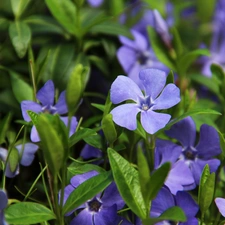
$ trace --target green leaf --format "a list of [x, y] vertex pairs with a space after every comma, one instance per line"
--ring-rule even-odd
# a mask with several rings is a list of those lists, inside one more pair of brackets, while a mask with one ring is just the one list
[[209, 166], [207, 163], [202, 173], [202, 174], [199, 187], [199, 191], [198, 202], [200, 209], [203, 215], [204, 215], [207, 210], [211, 204], [213, 200], [214, 195], [215, 181], [215, 173], [210, 174], [210, 171]]
[[159, 222], [164, 220], [184, 222], [186, 221], [186, 217], [183, 211], [180, 207], [175, 206], [168, 209], [159, 216], [160, 217], [155, 218], [151, 218], [144, 220], [143, 221], [144, 225], [153, 225]]
[[32, 121], [32, 122], [35, 126], [38, 122], [38, 120], [39, 114], [36, 113], [29, 110], [27, 110], [27, 112]]
[[58, 115], [52, 116], [54, 115], [46, 114], [40, 114], [36, 123], [36, 128], [38, 132], [39, 136], [41, 140], [44, 157], [52, 173], [57, 174], [61, 168], [65, 155], [65, 150], [63, 145], [62, 138], [63, 135], [59, 135], [64, 131], [61, 130], [61, 126], [58, 125], [62, 122], [60, 119]]
[[52, 14], [61, 25], [70, 33], [76, 36], [77, 29], [76, 26], [76, 9], [74, 4], [69, 0], [62, 0], [64, 1], [58, 0], [45, 0], [46, 3], [48, 7]]
[[198, 109], [194, 109], [187, 112], [177, 118], [173, 119], [166, 125], [164, 129], [166, 130], [170, 128], [173, 125], [183, 119], [189, 116], [200, 114], [211, 114], [220, 115], [222, 114], [214, 110], [203, 108], [204, 109], [200, 108]]
[[149, 199], [152, 200], [156, 197], [159, 191], [163, 185], [169, 173], [171, 166], [169, 162], [168, 162], [166, 163], [165, 163], [156, 170], [152, 174], [149, 186], [149, 193], [147, 193], [147, 196], [149, 196]]
[[128, 206], [136, 215], [142, 219], [148, 217], [147, 210], [145, 206], [145, 202], [142, 195], [138, 172], [131, 166], [131, 164], [116, 152], [112, 149], [108, 148], [108, 155], [113, 175], [115, 181], [117, 185], [119, 191], [125, 202]]
[[202, 22], [210, 22], [214, 13], [215, 6], [217, 1], [215, 0], [197, 0], [196, 3], [197, 7], [197, 11], [198, 17]]
[[118, 23], [110, 21], [105, 22], [94, 26], [88, 31], [91, 33], [98, 33], [110, 35], [114, 35], [116, 36], [120, 35], [125, 36], [129, 38], [133, 38], [128, 28]]
[[0, 122], [0, 144], [1, 144], [5, 143], [5, 139], [6, 133], [8, 130], [9, 124], [11, 120], [12, 116], [12, 114], [10, 113], [4, 117]]
[[109, 75], [109, 70], [106, 63], [105, 62], [106, 60], [97, 56], [93, 55], [89, 55], [91, 56], [88, 56], [88, 58], [92, 64], [93, 64], [100, 70], [104, 73], [104, 74]]
[[84, 141], [88, 144], [98, 149], [102, 149], [100, 150], [104, 149], [103, 140], [102, 136], [96, 133], [95, 135], [92, 135], [84, 138]]
[[225, 78], [225, 74], [223, 69], [220, 65], [213, 63], [212, 63], [210, 67], [210, 69], [213, 75], [214, 75], [221, 81]]
[[156, 31], [152, 27], [148, 27], [147, 29], [149, 37], [149, 40], [151, 44], [155, 54], [159, 61], [160, 61], [164, 64], [171, 69], [175, 71], [177, 71], [177, 69], [174, 60], [169, 56], [168, 51], [162, 42], [159, 36]]
[[71, 147], [81, 140], [83, 140], [83, 139], [93, 135], [97, 135], [96, 131], [88, 128], [83, 128], [79, 130], [72, 135], [69, 140], [69, 146]]
[[183, 53], [183, 45], [179, 34], [176, 28], [174, 27], [173, 26], [170, 30], [170, 31], [173, 36], [173, 41], [172, 39], [173, 46], [175, 50], [177, 57], [180, 57]]
[[112, 114], [109, 114], [104, 117], [103, 117], [102, 121], [101, 125], [102, 123], [102, 129], [106, 138], [106, 140], [107, 140], [109, 144], [113, 144], [116, 141], [117, 137], [117, 133], [115, 128], [114, 123], [112, 119]]
[[16, 22], [11, 23], [9, 27], [9, 35], [13, 45], [19, 58], [23, 58], [25, 55], [27, 51], [27, 49], [31, 39], [31, 31], [28, 25], [23, 22], [18, 21], [14, 21]]
[[11, 205], [5, 209], [5, 215], [6, 221], [10, 224], [34, 224], [39, 223], [56, 218], [53, 212], [49, 209], [42, 205], [37, 203], [27, 202], [21, 202]]
[[11, 172], [15, 172], [16, 169], [18, 165], [19, 161], [19, 154], [18, 150], [14, 147], [10, 150], [9, 158], [9, 162], [10, 170]]
[[69, 196], [63, 207], [63, 214], [65, 214], [76, 208], [81, 205], [88, 200], [92, 198], [105, 189], [112, 181], [112, 177], [110, 172], [104, 172], [89, 179], [84, 182], [77, 187]]
[[166, 9], [165, 4], [166, 6], [166, 0], [160, 0], [156, 1], [148, 0], [142, 0], [147, 3], [152, 10], [157, 9], [160, 13], [160, 14], [164, 16], [166, 13]]
[[147, 213], [149, 212], [150, 208], [150, 199], [146, 196], [149, 196], [150, 179], [150, 172], [148, 164], [144, 154], [143, 153], [142, 149], [139, 144], [137, 151], [138, 170], [140, 184], [142, 195], [143, 196], [145, 196], [144, 201], [145, 199], [145, 205], [148, 210], [147, 209]]
[[179, 58], [177, 63], [178, 63], [180, 73], [183, 74], [186, 72], [191, 65], [198, 57], [203, 55], [207, 56], [211, 55], [210, 54], [209, 50], [205, 49], [196, 49], [198, 50], [194, 50], [190, 52], [189, 52], [186, 54]]
[[104, 112], [105, 108], [105, 105], [101, 104], [91, 103], [92, 106], [98, 109], [103, 112]]
[[84, 87], [85, 89], [83, 80], [87, 73], [88, 73], [88, 69], [84, 67], [80, 64], [79, 64], [75, 66], [74, 70], [73, 70], [68, 82], [66, 92], [66, 100], [68, 108], [68, 112], [70, 117], [73, 116], [78, 107], [80, 99], [82, 95], [84, 89]]
[[20, 17], [27, 7], [30, 1], [31, 0], [11, 0], [11, 4], [14, 15], [17, 19]]
[[14, 95], [18, 102], [19, 103], [24, 100], [33, 100], [33, 90], [31, 86], [26, 83], [26, 82], [22, 80], [20, 76], [16, 73], [14, 71], [8, 70], [9, 74], [10, 74], [12, 89]]

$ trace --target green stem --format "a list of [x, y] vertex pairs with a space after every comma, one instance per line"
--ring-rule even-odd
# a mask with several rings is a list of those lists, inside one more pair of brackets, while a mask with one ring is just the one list
[[61, 221], [60, 208], [60, 207], [57, 200], [58, 198], [58, 181], [57, 174], [54, 174], [53, 180], [53, 184], [54, 200], [54, 207], [57, 220], [57, 224], [60, 225], [64, 225], [64, 220]]
[[153, 171], [154, 170], [154, 166], [155, 150], [155, 136], [148, 134], [147, 133], [147, 137], [145, 141], [146, 147], [146, 152], [147, 160], [149, 164], [150, 171]]

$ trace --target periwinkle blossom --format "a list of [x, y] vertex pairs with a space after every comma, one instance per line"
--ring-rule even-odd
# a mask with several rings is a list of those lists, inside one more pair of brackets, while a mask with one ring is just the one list
[[218, 209], [222, 216], [225, 217], [225, 199], [223, 198], [219, 198], [219, 197], [215, 199], [215, 202]]
[[[156, 218], [154, 217], [159, 217], [163, 212], [172, 207], [177, 206], [181, 208], [184, 212], [186, 216], [187, 220], [186, 222], [180, 222], [175, 224], [180, 225], [198, 225], [198, 221], [195, 217], [199, 209], [198, 205], [196, 203], [192, 198], [187, 192], [179, 191], [176, 195], [172, 195], [168, 189], [164, 187], [159, 191], [159, 192], [156, 197], [152, 202], [150, 214], [151, 217]], [[156, 223], [156, 225], [167, 225], [174, 224], [169, 221], [164, 221]]]
[[156, 141], [155, 156], [155, 169], [159, 168], [162, 165], [167, 162], [171, 162], [171, 169], [168, 175], [164, 184], [168, 187], [172, 194], [176, 194], [178, 191], [182, 191], [186, 189], [187, 185], [189, 187], [193, 187], [195, 182], [191, 172], [187, 166], [182, 163], [184, 162], [177, 161], [181, 153], [181, 149], [179, 145], [174, 144], [171, 142], [164, 140], [157, 139]]
[[103, 2], [105, 0], [88, 0], [86, 1], [90, 4], [89, 5], [95, 8], [100, 6]]
[[[54, 84], [52, 80], [50, 80], [45, 83], [45, 85], [37, 92], [36, 97], [40, 102], [40, 104], [37, 103], [32, 101], [26, 100], [21, 102], [21, 107], [22, 113], [24, 120], [28, 122], [31, 121], [31, 120], [28, 114], [27, 115], [27, 110], [30, 110], [36, 113], [42, 113], [57, 114], [61, 115], [65, 114], [69, 111], [68, 110], [65, 98], [65, 91], [62, 92], [59, 97], [58, 102], [54, 105], [55, 89]], [[37, 131], [35, 126], [33, 126], [31, 130], [31, 137], [30, 137], [32, 142], [36, 142], [40, 141], [40, 139]], [[70, 129], [70, 135], [71, 135], [75, 132], [77, 124], [77, 120], [76, 117], [72, 117], [72, 119]], [[68, 123], [68, 117], [62, 116], [60, 118], [64, 123], [67, 127]]]
[[[196, 127], [194, 122], [191, 117], [187, 117], [172, 126], [170, 130], [166, 131], [166, 134], [170, 137], [176, 139], [181, 145], [177, 152], [181, 153], [178, 157], [178, 162], [181, 162], [189, 168], [193, 176], [196, 185], [199, 184], [200, 178], [203, 170], [206, 164], [208, 164], [211, 172], [215, 172], [220, 164], [220, 160], [213, 158], [221, 153], [219, 136], [215, 128], [204, 123], [200, 128], [200, 137], [197, 145], [195, 144], [196, 140]], [[168, 143], [168, 148], [171, 149], [173, 148]]]
[[135, 82], [128, 77], [120, 75], [116, 79], [112, 84], [110, 92], [110, 97], [113, 104], [118, 104], [124, 101], [128, 100], [132, 100], [132, 103], [127, 103], [120, 105], [116, 107], [110, 112], [113, 117], [113, 121], [120, 126], [126, 128], [130, 130], [135, 130], [137, 127], [137, 121], [136, 117], [139, 112], [141, 113], [140, 117], [141, 123], [146, 132], [153, 134], [164, 127], [169, 121], [171, 117], [169, 114], [154, 112], [157, 110], [167, 109], [175, 105], [180, 102], [180, 90], [173, 84], [166, 84], [166, 80], [167, 76], [165, 72], [157, 69], [146, 69], [141, 71], [140, 70], [139, 78], [144, 90], [144, 94]]
[[[71, 215], [74, 211], [79, 210], [79, 214], [70, 222], [70, 225], [78, 225], [76, 224], [83, 225], [113, 225], [117, 224], [126, 225], [132, 225], [127, 220], [117, 215], [117, 211], [123, 208], [124, 204], [125, 204], [118, 191], [116, 186], [114, 182], [105, 189], [104, 194], [100, 193], [80, 206], [68, 214]], [[70, 183], [65, 189], [64, 194], [64, 204], [72, 191], [85, 181], [92, 177], [97, 175], [99, 173], [96, 171], [90, 171], [83, 174], [79, 174], [71, 178]]]
[[0, 190], [0, 225], [5, 225], [9, 224], [5, 221], [4, 214], [4, 210], [7, 206], [8, 203], [8, 199], [5, 191], [1, 189]]
[[[34, 159], [36, 151], [38, 150], [38, 146], [32, 143], [27, 143], [23, 146], [22, 144], [15, 146], [15, 148], [18, 152], [19, 156], [19, 161], [14, 171], [11, 170], [10, 166], [10, 162], [8, 159], [5, 171], [5, 176], [11, 178], [12, 178], [19, 174], [19, 164], [20, 164], [24, 166], [30, 166]], [[4, 149], [5, 148], [0, 148], [0, 160], [1, 160], [5, 163], [7, 159], [8, 155], [8, 150]]]
[[120, 41], [123, 45], [118, 49], [117, 53], [117, 57], [121, 65], [124, 70], [132, 80], [134, 80], [138, 85], [140, 82], [138, 75], [139, 71], [143, 69], [150, 68], [154, 68], [163, 70], [167, 72], [169, 71], [168, 68], [157, 59], [153, 51], [153, 50], [149, 44], [147, 39], [144, 35], [139, 32], [135, 30], [131, 30], [132, 36], [133, 34], [134, 39], [132, 40], [126, 37], [122, 36], [119, 37]]

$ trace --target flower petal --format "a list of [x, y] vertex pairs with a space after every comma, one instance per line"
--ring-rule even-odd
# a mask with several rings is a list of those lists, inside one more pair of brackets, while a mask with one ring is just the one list
[[221, 216], [225, 217], [225, 199], [223, 198], [216, 198], [215, 201], [216, 204], [218, 209], [219, 209], [219, 212], [223, 215]]
[[149, 69], [144, 69], [140, 71], [139, 77], [144, 86], [146, 95], [151, 96], [152, 99], [154, 100], [160, 93], [164, 87], [166, 83], [166, 80], [167, 76], [165, 72], [161, 70], [151, 68]]
[[[28, 166], [32, 163], [35, 156], [36, 155], [34, 155], [36, 151], [37, 151], [39, 147], [36, 145], [32, 143], [26, 143], [24, 146], [23, 154], [21, 159], [20, 164], [22, 164], [24, 166]], [[19, 152], [19, 154], [22, 154], [22, 151], [23, 145], [20, 145], [16, 146], [16, 148]]]
[[70, 223], [70, 225], [94, 225], [93, 222], [93, 215], [88, 211], [89, 210], [85, 208], [85, 209], [80, 212]]
[[136, 102], [138, 101], [139, 97], [144, 97], [140, 89], [136, 83], [131, 79], [128, 77], [120, 75], [116, 79], [112, 84], [110, 92], [110, 98], [112, 102], [112, 103], [117, 104], [126, 100], [133, 100]]
[[130, 130], [135, 130], [137, 127], [137, 119], [136, 119], [138, 112], [140, 112], [141, 111], [136, 104], [132, 104], [133, 103], [129, 104], [125, 104], [118, 106], [115, 108], [110, 112], [113, 116], [113, 121], [118, 125], [122, 127], [124, 127]]
[[[70, 130], [70, 131], [69, 135], [71, 136], [75, 133], [76, 129], [78, 123], [76, 117], [73, 116], [71, 121]], [[68, 117], [60, 117], [60, 118], [64, 123], [67, 127], [68, 125]]]
[[90, 171], [82, 174], [79, 174], [71, 178], [70, 183], [74, 186], [72, 187], [76, 188], [85, 181], [92, 177], [97, 175], [99, 174], [98, 172], [93, 170], [94, 171]]
[[99, 225], [115, 225], [115, 221], [116, 222], [118, 218], [116, 217], [118, 217], [117, 213], [117, 209], [116, 205], [113, 205], [113, 206], [106, 208], [102, 208], [98, 213], [94, 214], [94, 224]]
[[172, 84], [168, 84], [164, 89], [160, 95], [155, 101], [154, 99], [154, 107], [153, 105], [152, 109], [155, 110], [167, 109], [175, 105], [180, 102], [180, 91], [178, 87], [175, 86], [177, 85]]
[[153, 134], [157, 132], [159, 130], [165, 127], [165, 126], [169, 121], [171, 117], [169, 114], [159, 113], [157, 113], [153, 111], [149, 110], [150, 111], [141, 111], [141, 123], [143, 127], [149, 134]]
[[89, 4], [93, 7], [99, 7], [103, 2], [103, 0], [87, 0]]
[[101, 199], [104, 205], [104, 207], [110, 207], [115, 204], [116, 204], [117, 208], [117, 210], [118, 210], [122, 209], [125, 204], [121, 196], [120, 195], [116, 185], [115, 182], [112, 182], [105, 190], [102, 198]]
[[135, 51], [132, 49], [128, 47], [124, 46], [123, 46], [119, 48], [117, 52], [117, 57], [125, 72], [128, 73], [137, 60], [137, 56]]
[[8, 152], [6, 149], [0, 147], [0, 159], [4, 162], [5, 162], [7, 158]]
[[0, 204], [0, 210], [4, 210], [2, 209], [6, 208], [8, 201], [7, 195], [6, 195], [5, 191], [1, 190], [0, 191], [0, 201], [1, 199]]
[[139, 87], [142, 91], [143, 89], [143, 85], [140, 79], [139, 78], [139, 71], [141, 70], [141, 66], [139, 62], [137, 60], [133, 65], [133, 66], [129, 72], [128, 73], [128, 77], [132, 79]]
[[36, 96], [39, 101], [40, 101], [43, 106], [52, 105], [54, 104], [54, 97], [55, 95], [54, 84], [52, 80], [48, 80], [40, 90], [38, 91]]
[[30, 138], [32, 142], [39, 142], [40, 140], [40, 138], [38, 134], [37, 130], [35, 126], [33, 126], [31, 130]]
[[182, 208], [185, 213], [185, 214], [187, 217], [187, 219], [194, 217], [197, 213], [199, 209], [198, 205], [196, 203], [190, 195], [186, 192], [182, 191], [178, 191], [175, 197], [177, 205], [178, 206]]
[[27, 115], [27, 110], [30, 110], [36, 113], [38, 113], [42, 112], [42, 108], [41, 105], [32, 101], [22, 101], [21, 104], [22, 115], [25, 121], [30, 122], [28, 121], [32, 121], [31, 120], [28, 114]]
[[60, 115], [64, 114], [68, 112], [68, 108], [67, 107], [65, 93], [67, 92], [63, 91], [60, 95], [57, 103], [54, 107], [55, 107], [58, 114]]
[[5, 172], [5, 176], [9, 178], [12, 178], [19, 174], [19, 164], [18, 164], [16, 169], [14, 169], [16, 170], [12, 172], [10, 168], [9, 163], [7, 163]]
[[188, 117], [184, 119], [173, 125], [170, 130], [164, 132], [169, 136], [169, 137], [177, 139], [184, 147], [193, 146], [194, 146], [196, 135], [196, 127], [194, 122], [191, 117]]
[[220, 140], [217, 131], [213, 127], [206, 124], [203, 124], [200, 129], [200, 137], [198, 145], [197, 144], [196, 148], [198, 152], [198, 157], [202, 158], [203, 159], [209, 159], [221, 153], [220, 144]]

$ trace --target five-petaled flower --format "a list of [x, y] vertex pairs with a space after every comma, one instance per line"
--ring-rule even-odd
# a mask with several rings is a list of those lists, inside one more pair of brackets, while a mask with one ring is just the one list
[[[53, 81], [49, 79], [45, 84], [37, 93], [36, 97], [40, 102], [40, 104], [39, 104], [35, 102], [26, 100], [21, 102], [21, 107], [22, 113], [24, 120], [30, 122], [28, 121], [32, 121], [27, 113], [27, 110], [30, 110], [36, 113], [42, 113], [57, 114], [61, 115], [65, 114], [69, 111], [68, 110], [65, 98], [65, 91], [62, 92], [59, 97], [58, 102], [54, 105], [55, 90]], [[33, 126], [31, 132], [31, 140], [32, 142], [36, 142], [40, 141], [40, 139], [37, 131], [35, 127], [36, 126]], [[72, 117], [72, 119], [70, 129], [70, 135], [72, 135], [75, 131], [77, 124], [77, 122], [76, 117]], [[68, 117], [63, 117], [61, 116], [60, 118], [64, 123], [67, 127], [68, 123]]]
[[113, 121], [120, 126], [124, 127], [130, 130], [135, 130], [137, 127], [137, 123], [136, 119], [138, 112], [142, 113], [140, 117], [142, 126], [148, 133], [153, 134], [164, 127], [169, 121], [171, 117], [169, 114], [154, 112], [157, 110], [167, 109], [175, 105], [180, 102], [180, 89], [173, 84], [169, 84], [165, 86], [167, 76], [165, 72], [157, 69], [146, 69], [141, 71], [140, 72], [139, 77], [145, 94], [143, 94], [141, 90], [135, 82], [129, 78], [125, 76], [118, 76], [116, 80], [113, 83], [110, 90], [111, 98], [112, 103], [117, 104], [127, 100], [133, 100], [133, 103], [128, 103], [120, 105], [114, 108], [111, 112], [113, 116]]

